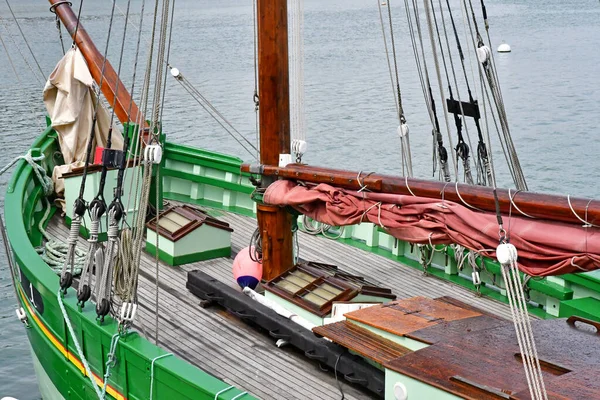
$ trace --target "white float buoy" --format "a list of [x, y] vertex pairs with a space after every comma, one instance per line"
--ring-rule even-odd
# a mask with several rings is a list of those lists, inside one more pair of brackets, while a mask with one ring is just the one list
[[509, 45], [503, 42], [498, 48], [497, 51], [501, 53], [504, 53], [511, 52], [511, 49]]

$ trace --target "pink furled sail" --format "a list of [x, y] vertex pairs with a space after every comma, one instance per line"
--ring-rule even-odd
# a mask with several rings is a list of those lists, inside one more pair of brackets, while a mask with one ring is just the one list
[[[280, 180], [269, 186], [264, 195], [264, 202], [272, 205], [291, 206], [309, 217], [326, 224], [340, 226], [369, 222], [382, 226], [392, 235], [401, 240], [419, 244], [457, 244], [495, 259], [495, 250], [499, 243], [499, 228], [495, 214], [475, 211], [457, 203], [414, 196], [351, 191], [335, 188], [326, 184], [309, 187], [298, 185], [293, 181]], [[531, 276], [545, 276], [594, 270], [600, 267], [600, 230], [597, 228], [504, 215], [504, 228], [511, 243], [519, 250], [518, 262], [520, 270]]]

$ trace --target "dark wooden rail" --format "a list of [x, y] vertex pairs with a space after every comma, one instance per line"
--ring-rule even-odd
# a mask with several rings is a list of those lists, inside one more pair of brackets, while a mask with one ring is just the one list
[[[298, 180], [312, 183], [326, 183], [334, 186], [352, 190], [357, 190], [364, 186], [375, 192], [410, 195], [414, 195], [434, 199], [444, 199], [489, 212], [495, 212], [493, 189], [489, 187], [450, 183], [392, 176], [364, 172], [360, 174], [356, 172], [295, 164], [291, 164], [284, 168], [273, 166], [262, 166], [262, 175], [267, 176]], [[508, 189], [497, 189], [501, 213], [508, 214], [512, 210], [512, 215], [517, 216], [523, 213], [536, 218], [554, 221], [583, 224], [577, 216], [592, 224], [600, 224], [600, 201], [581, 198], [570, 198], [571, 208], [567, 196], [562, 196], [510, 190], [513, 200], [511, 205]], [[253, 168], [248, 164], [243, 164], [241, 168], [242, 172], [250, 172]]]

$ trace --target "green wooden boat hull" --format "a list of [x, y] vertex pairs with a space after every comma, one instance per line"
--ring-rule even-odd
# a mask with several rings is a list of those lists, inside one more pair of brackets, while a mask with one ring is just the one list
[[[5, 200], [6, 226], [18, 273], [22, 278], [14, 282], [19, 294], [19, 301], [26, 313], [29, 327], [27, 332], [44, 398], [55, 398], [59, 395], [65, 398], [80, 399], [95, 398], [95, 392], [82, 367], [80, 357], [68, 332], [57, 298], [59, 279], [42, 260], [34, 249], [42, 243], [42, 236], [37, 226], [44, 213], [42, 188], [36, 182], [31, 167], [21, 160], [17, 166], [8, 187]], [[119, 399], [148, 399], [153, 378], [153, 399], [214, 399], [216, 394], [231, 386], [175, 356], [169, 356], [156, 361], [153, 375], [151, 371], [152, 359], [167, 353], [134, 332], [121, 340], [117, 350], [118, 362], [111, 371], [107, 392], [111, 397]], [[242, 159], [166, 142], [164, 154], [165, 162], [162, 170], [164, 198], [217, 208], [247, 215], [255, 215], [256, 204], [251, 197], [253, 190], [249, 175], [239, 173]], [[600, 311], [586, 306], [589, 302], [600, 300], [600, 276], [596, 273], [582, 273], [528, 281], [529, 296], [539, 305], [530, 307], [531, 312], [543, 318], [563, 317], [584, 312], [585, 317], [600, 321]], [[92, 306], [80, 311], [76, 305], [75, 291], [71, 288], [63, 300], [86, 358], [96, 378], [96, 383], [102, 385], [106, 368], [105, 364], [112, 337], [117, 332], [117, 323], [109, 318], [100, 326]], [[419, 247], [395, 240], [384, 231], [371, 224], [347, 227], [339, 241], [422, 270]], [[428, 274], [474, 290], [468, 267], [459, 272], [452, 248], [440, 249], [427, 269]], [[499, 266], [494, 260], [484, 260], [488, 273], [482, 276], [481, 294], [506, 302]], [[62, 160], [53, 158], [58, 149], [56, 133], [49, 127], [31, 146], [46, 155], [43, 165], [48, 172]], [[218, 399], [231, 399], [242, 394], [243, 390], [232, 388], [219, 395]], [[251, 399], [250, 393], [237, 399]], [[572, 301], [589, 297], [589, 301]]]

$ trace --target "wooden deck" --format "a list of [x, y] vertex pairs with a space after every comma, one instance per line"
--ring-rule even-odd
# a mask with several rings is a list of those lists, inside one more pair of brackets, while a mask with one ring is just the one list
[[[231, 259], [220, 258], [176, 267], [161, 264], [159, 270], [159, 345], [204, 370], [261, 398], [270, 399], [339, 399], [341, 395], [333, 372], [323, 372], [317, 364], [291, 348], [276, 348], [274, 339], [252, 328], [219, 308], [202, 309], [197, 298], [186, 289], [187, 271], [198, 269], [228, 284], [235, 285], [231, 273]], [[426, 277], [419, 271], [382, 257], [323, 238], [301, 233], [299, 237], [301, 259], [335, 264], [347, 272], [363, 276], [390, 289], [400, 298], [419, 296], [431, 297], [450, 296], [470, 305], [505, 318], [510, 318], [510, 310], [506, 304], [480, 297], [459, 286], [433, 277]], [[140, 270], [138, 327], [150, 341], [154, 341], [156, 269], [154, 258], [145, 252]], [[234, 230], [232, 237], [232, 248], [234, 254], [247, 245], [256, 225], [253, 218], [218, 211], [219, 219], [229, 223]], [[68, 229], [59, 218], [55, 216], [48, 228], [48, 233], [63, 240], [68, 236]], [[371, 395], [348, 384], [341, 379], [342, 388], [347, 399], [366, 399]], [[80, 238], [82, 250], [88, 246], [85, 240]]]

